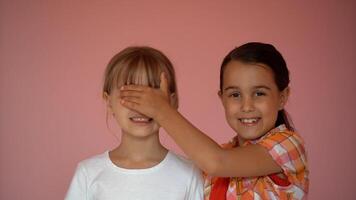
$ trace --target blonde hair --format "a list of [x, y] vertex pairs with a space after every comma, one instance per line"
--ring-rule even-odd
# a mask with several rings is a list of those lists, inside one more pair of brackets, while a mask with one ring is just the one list
[[160, 84], [160, 74], [164, 72], [168, 81], [169, 91], [171, 94], [175, 94], [175, 102], [178, 106], [177, 88], [176, 83], [175, 72], [172, 64], [168, 58], [160, 51], [150, 47], [144, 46], [132, 46], [124, 49], [118, 53], [111, 59], [106, 68], [104, 76], [103, 93], [104, 94], [110, 95], [114, 89], [119, 88], [123, 85], [134, 84], [142, 85], [143, 84], [142, 80], [147, 80], [148, 87], [159, 88]]

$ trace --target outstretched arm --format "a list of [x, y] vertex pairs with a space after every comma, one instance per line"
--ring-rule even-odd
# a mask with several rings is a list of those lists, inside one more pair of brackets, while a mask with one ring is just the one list
[[251, 145], [246, 147], [242, 147], [230, 149], [223, 149], [213, 140], [194, 126], [186, 119], [174, 108], [170, 105], [168, 92], [167, 81], [163, 74], [161, 77], [161, 82], [160, 89], [155, 89], [144, 86], [131, 85], [122, 87], [120, 93], [123, 105], [155, 119], [182, 149], [196, 164], [200, 168], [209, 174], [215, 176], [238, 177], [244, 177], [265, 175], [273, 173], [280, 172], [281, 168], [276, 164], [265, 148], [259, 145]]

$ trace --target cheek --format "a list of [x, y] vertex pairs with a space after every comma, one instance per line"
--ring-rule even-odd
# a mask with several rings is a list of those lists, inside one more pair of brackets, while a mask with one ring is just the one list
[[130, 110], [120, 104], [119, 102], [118, 104], [116, 104], [113, 108], [114, 113], [115, 111], [115, 116], [118, 117], [123, 117], [127, 116], [130, 111], [128, 111]]
[[259, 105], [259, 109], [264, 116], [265, 120], [270, 121], [275, 121], [277, 118], [278, 113], [279, 109], [278, 110], [278, 105], [274, 103], [267, 103]]
[[225, 113], [227, 117], [231, 116], [236, 115], [236, 114], [238, 111], [239, 106], [237, 102], [233, 102], [229, 101], [231, 102], [225, 102], [224, 105]]
[[114, 107], [116, 111], [124, 111], [129, 109], [125, 107], [119, 102], [121, 101], [116, 101], [113, 105], [113, 109]]
[[156, 121], [153, 127], [154, 131], [158, 131], [160, 128], [160, 126]]

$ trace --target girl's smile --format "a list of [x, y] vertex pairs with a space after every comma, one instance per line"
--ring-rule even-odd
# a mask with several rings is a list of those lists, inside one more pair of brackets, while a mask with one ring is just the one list
[[142, 116], [135, 116], [128, 118], [133, 122], [139, 124], [145, 125], [146, 124], [150, 124], [153, 120], [154, 119]]
[[258, 123], [261, 118], [257, 117], [258, 118], [239, 118], [240, 121], [243, 125], [248, 126], [254, 126]]

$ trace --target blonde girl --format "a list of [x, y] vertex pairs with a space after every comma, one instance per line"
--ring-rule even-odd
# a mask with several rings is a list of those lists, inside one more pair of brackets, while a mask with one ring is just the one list
[[159, 125], [156, 120], [136, 111], [126, 108], [120, 104], [121, 93], [119, 87], [129, 84], [140, 85], [152, 88], [159, 88], [160, 75], [163, 71], [167, 76], [166, 86], [169, 92], [172, 109], [177, 109], [177, 90], [174, 70], [170, 61], [161, 51], [148, 47], [128, 47], [113, 57], [106, 68], [104, 77], [103, 96], [107, 106], [108, 115], [121, 127], [121, 137], [120, 142], [116, 148], [85, 160], [79, 163], [65, 200], [92, 200], [96, 199], [105, 200], [137, 200], [141, 199], [150, 200], [162, 199], [167, 200], [195, 200], [203, 199], [203, 183], [200, 171], [189, 161], [167, 149], [159, 142]]

